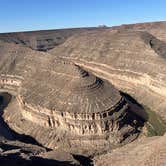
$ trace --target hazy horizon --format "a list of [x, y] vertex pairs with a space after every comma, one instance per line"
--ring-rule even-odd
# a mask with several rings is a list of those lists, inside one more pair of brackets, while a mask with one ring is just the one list
[[0, 33], [10, 32], [29, 31], [39, 30], [56, 29], [70, 28], [89, 27], [96, 27], [100, 25], [115, 26], [123, 24], [127, 24], [147, 22], [166, 21], [166, 12], [165, 10], [166, 6], [166, 2], [162, 0], [146, 0], [146, 2], [143, 0], [135, 0], [133, 3], [133, 0], [124, 0], [126, 1], [118, 0], [62, 0], [61, 1], [57, 0], [2, 0], [0, 7], [0, 21], [1, 19]]

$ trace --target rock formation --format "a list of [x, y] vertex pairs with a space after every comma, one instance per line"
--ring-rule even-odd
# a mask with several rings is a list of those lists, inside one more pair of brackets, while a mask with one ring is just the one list
[[[99, 33], [85, 33], [81, 35], [77, 35], [70, 38], [63, 44], [49, 51], [52, 55], [65, 58], [72, 60], [77, 64], [92, 72], [98, 76], [107, 80], [110, 80], [117, 88], [130, 94], [136, 98], [139, 102], [150, 107], [150, 108], [158, 113], [166, 120], [165, 107], [166, 109], [166, 100], [165, 102], [166, 90], [165, 86], [166, 74], [166, 62], [164, 56], [164, 50], [162, 54], [158, 54], [160, 49], [159, 46], [154, 46], [158, 39], [146, 32], [138, 31], [128, 31], [113, 33], [107, 29], [105, 32]], [[152, 40], [154, 45], [152, 47]]]
[[[0, 121], [2, 130], [0, 130], [0, 139], [16, 139], [25, 143], [24, 138], [31, 141], [29, 143], [41, 146], [43, 156], [47, 156], [56, 154], [62, 150], [75, 164], [79, 164], [72, 157], [76, 155], [96, 156], [94, 160], [96, 165], [114, 163], [111, 165], [122, 165], [122, 159], [130, 165], [137, 164], [130, 153], [134, 153], [134, 157], [141, 148], [146, 157], [151, 157], [140, 144], [150, 147], [149, 145], [159, 145], [158, 151], [159, 155], [157, 159], [151, 162], [151, 159], [142, 158], [138, 154], [138, 159], [143, 165], [156, 163], [161, 166], [166, 161], [161, 157], [165, 155], [165, 135], [159, 138], [149, 139], [143, 138], [143, 132], [147, 132], [143, 122], [149, 119], [141, 106], [133, 103], [125, 96], [123, 92], [131, 95], [141, 104], [149, 107], [158, 114], [166, 121], [166, 115], [165, 111], [166, 105], [166, 63], [165, 59], [166, 55], [166, 49], [165, 22], [131, 25], [124, 25], [116, 27], [87, 28], [79, 29], [60, 30], [29, 32], [5, 34], [0, 34]], [[14, 153], [25, 156], [29, 160], [33, 150], [26, 156], [21, 146], [19, 151], [5, 152], [5, 150], [0, 151], [0, 158], [7, 154]], [[135, 140], [140, 137], [144, 140], [126, 145], [120, 149], [119, 147]], [[129, 154], [132, 158], [127, 158], [123, 153]], [[47, 153], [43, 149], [52, 151]], [[102, 158], [109, 161], [103, 162]], [[132, 152], [127, 152], [129, 148]]]
[[[2, 66], [4, 68], [1, 72], [1, 91], [9, 93], [16, 98], [6, 109], [4, 113], [4, 118], [11, 128], [17, 132], [23, 134], [30, 135], [43, 145], [50, 148], [54, 149], [61, 146], [72, 151], [77, 149], [78, 145], [81, 143], [79, 150], [82, 151], [89, 150], [89, 146], [92, 145], [92, 153], [97, 149], [105, 149], [106, 147], [115, 146], [122, 143], [126, 143], [131, 141], [137, 137], [143, 124], [143, 120], [132, 113], [133, 105], [127, 102], [123, 96], [121, 96], [119, 92], [112, 84], [93, 75], [71, 61], [65, 59], [55, 58], [48, 54], [42, 53], [35, 55], [35, 51], [31, 51], [31, 50], [22, 46], [16, 46], [15, 50], [11, 51], [17, 54], [16, 57], [12, 57], [8, 52], [4, 51], [7, 59], [8, 60], [1, 58], [4, 62]], [[40, 129], [49, 133], [48, 138], [43, 137], [43, 132], [36, 132]], [[31, 122], [35, 123], [32, 129]], [[10, 44], [6, 44], [6, 47], [10, 47]], [[16, 111], [10, 111], [15, 107]], [[1, 93], [2, 98], [4, 93]], [[4, 65], [6, 61], [6, 67]], [[34, 127], [36, 124], [36, 130]]]

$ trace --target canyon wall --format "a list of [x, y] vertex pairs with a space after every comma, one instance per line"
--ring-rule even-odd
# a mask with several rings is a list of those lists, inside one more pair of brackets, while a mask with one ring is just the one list
[[24, 78], [14, 75], [7, 75], [1, 74], [0, 77], [0, 91], [2, 92], [6, 92], [10, 93], [14, 95], [17, 95], [18, 94], [21, 87], [21, 83], [23, 79]]
[[105, 132], [113, 131], [117, 126], [120, 120], [124, 115], [125, 117], [125, 112], [129, 107], [129, 106], [123, 97], [114, 107], [113, 107], [103, 112], [95, 113], [79, 113], [65, 112], [67, 111], [62, 112], [54, 110], [49, 110], [46, 108], [42, 108], [42, 107], [29, 104], [22, 100], [20, 96], [18, 96], [17, 99], [21, 109], [21, 113], [25, 119], [32, 121], [32, 122], [44, 127], [53, 129], [56, 128], [72, 133], [76, 135], [101, 135], [107, 133]]
[[[113, 33], [108, 30], [100, 34], [93, 33], [89, 33], [79, 36], [77, 35], [70, 38], [63, 44], [53, 49], [49, 53], [57, 57], [64, 58], [73, 61], [77, 64], [81, 66], [85, 69], [90, 71], [100, 77], [110, 81], [120, 90], [126, 92], [132, 96], [142, 104], [147, 106], [158, 113], [166, 120], [165, 107], [166, 109], [166, 99], [165, 101], [166, 93], [166, 62], [164, 56], [158, 53], [151, 45], [151, 41], [157, 39], [150, 34], [146, 32], [138, 31], [128, 31]], [[161, 48], [157, 45], [158, 49]]]

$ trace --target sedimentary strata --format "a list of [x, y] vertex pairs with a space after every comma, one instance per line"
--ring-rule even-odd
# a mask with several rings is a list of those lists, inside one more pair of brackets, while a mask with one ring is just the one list
[[[131, 103], [126, 100], [112, 84], [105, 80], [99, 78], [75, 64], [71, 61], [58, 58], [46, 53], [38, 53], [36, 56], [35, 52], [27, 48], [18, 45], [13, 48], [13, 44], [9, 44], [3, 43], [6, 48], [10, 47], [15, 54], [14, 58], [5, 48], [3, 53], [7, 56], [6, 57], [2, 56], [1, 58], [6, 64], [1, 71], [0, 79], [1, 91], [8, 93], [14, 96], [15, 106], [10, 104], [4, 113], [4, 118], [11, 128], [20, 133], [32, 136], [43, 145], [50, 148], [56, 148], [64, 144], [66, 147], [75, 148], [81, 143], [81, 150], [89, 150], [89, 144], [94, 145], [94, 149], [103, 149], [110, 144], [112, 146], [120, 144], [124, 142], [128, 142], [136, 138], [140, 132], [143, 122], [141, 118], [131, 112], [133, 108]], [[42, 131], [49, 131], [53, 136], [46, 139], [40, 131], [36, 133], [36, 129], [38, 130], [42, 128], [46, 128]], [[31, 122], [33, 122], [37, 129], [31, 126]], [[15, 114], [12, 110], [14, 108], [17, 110]], [[1, 93], [2, 97], [5, 93]], [[25, 122], [27, 124], [20, 125]], [[22, 122], [22, 119], [27, 120]]]
[[18, 76], [10, 75], [1, 74], [0, 77], [0, 91], [2, 92], [6, 92], [6, 91], [14, 95], [17, 95], [19, 91], [19, 89], [21, 86], [22, 78]]
[[42, 51], [46, 51], [55, 47], [56, 46], [61, 44], [65, 42], [67, 38], [68, 38], [76, 34], [80, 34], [81, 33], [95, 31], [100, 33], [101, 32], [108, 28], [106, 27], [101, 27], [99, 28], [93, 27], [91, 28], [80, 28], [64, 29], [50, 30], [46, 30], [27, 32], [22, 32], [6, 33], [0, 34], [0, 40], [11, 43], [19, 44], [25, 46], [26, 46], [34, 50]]
[[154, 47], [152, 48], [150, 40], [158, 40], [153, 36], [146, 32], [138, 31], [129, 31], [113, 33], [108, 30], [104, 32], [99, 34], [93, 33], [85, 33], [84, 35], [74, 36], [69, 39], [63, 44], [50, 51], [52, 55], [72, 60], [77, 64], [90, 71], [94, 73], [100, 77], [111, 81], [115, 86], [121, 90], [126, 92], [132, 95], [141, 103], [148, 106], [152, 109], [160, 114], [165, 119], [165, 110], [166, 104], [165, 100], [166, 92], [166, 76], [166, 67], [165, 69], [166, 62], [162, 55], [158, 54]]
[[[1, 120], [17, 134], [35, 139], [39, 145], [55, 150], [62, 149], [74, 154], [92, 155], [99, 155], [104, 152], [109, 152], [113, 149], [130, 142], [139, 137], [145, 122], [148, 118], [142, 107], [134, 104], [125, 96], [123, 92], [127, 92], [142, 104], [147, 106], [166, 119], [165, 109], [166, 107], [166, 65], [165, 56], [166, 52], [165, 47], [165, 23], [149, 24], [149, 29], [146, 24], [135, 25], [107, 28], [93, 28], [66, 30], [3, 34], [0, 35], [0, 98]], [[122, 151], [118, 150], [103, 157], [114, 164], [114, 157], [128, 152], [125, 148]], [[165, 148], [159, 148], [158, 152], [161, 154], [157, 159], [162, 157], [165, 152]], [[96, 165], [101, 165], [102, 161], [100, 157], [95, 159]], [[151, 164], [150, 160], [143, 159], [144, 161], [140, 160], [144, 165]], [[119, 156], [115, 163], [120, 165], [122, 160]], [[131, 153], [136, 151], [133, 148], [136, 144], [131, 144]], [[164, 135], [160, 140], [163, 145]], [[156, 24], [160, 26], [156, 30]], [[155, 159], [155, 163], [161, 163]], [[135, 164], [134, 159], [131, 165]], [[162, 158], [161, 162], [165, 161]]]

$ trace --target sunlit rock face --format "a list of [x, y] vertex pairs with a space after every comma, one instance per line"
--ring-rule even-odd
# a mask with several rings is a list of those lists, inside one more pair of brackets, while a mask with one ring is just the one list
[[[72, 132], [73, 134], [84, 135], [92, 135], [90, 134], [98, 135], [102, 134], [108, 130], [108, 131], [113, 129], [108, 127], [126, 110], [123, 108], [127, 103], [122, 98], [117, 90], [109, 83], [100, 79], [93, 75], [87, 72], [78, 66], [70, 62], [62, 61], [57, 61], [53, 68], [54, 76], [50, 77], [48, 82], [46, 86], [39, 89], [35, 92], [33, 90], [33, 96], [35, 96], [35, 99], [29, 96], [27, 99], [26, 95], [31, 93], [31, 89], [27, 89], [27, 91], [20, 99], [20, 103], [25, 106], [23, 110], [23, 115], [24, 117], [41, 125], [53, 128], [61, 128], [62, 130], [66, 130], [66, 132]], [[42, 80], [34, 82], [37, 86], [47, 77], [42, 77], [43, 71], [38, 72], [38, 77], [40, 76]], [[40, 103], [40, 108], [34, 108], [28, 104], [34, 105], [37, 100], [41, 100], [44, 101]], [[108, 119], [106, 118], [111, 117], [110, 122], [106, 125], [103, 119]], [[51, 90], [52, 94], [50, 97], [50, 91], [45, 89], [52, 84], [52, 88]], [[42, 99], [38, 94], [42, 94]], [[121, 113], [117, 114], [122, 108]], [[49, 72], [46, 76], [49, 77]], [[120, 103], [123, 106], [119, 107]], [[40, 120], [37, 119], [40, 115]], [[35, 77], [33, 74], [31, 78]], [[43, 118], [45, 113], [45, 119]]]
[[165, 48], [166, 44], [162, 41], [158, 39], [154, 36], [147, 32], [142, 30], [121, 30], [115, 32], [111, 30], [105, 30], [105, 32], [99, 33], [85, 33], [80, 35], [76, 35], [70, 38], [63, 44], [49, 51], [53, 56], [61, 57], [72, 60], [77, 64], [83, 67], [87, 70], [92, 72], [98, 76], [107, 80], [108, 80], [119, 89], [126, 92], [131, 95], [135, 97], [138, 101], [144, 105], [146, 105], [161, 115], [166, 120], [165, 107], [166, 109], [166, 103], [165, 99], [166, 93], [166, 66], [166, 61], [165, 56], [166, 52]]
[[[18, 134], [30, 136], [42, 145], [52, 149], [62, 148], [63, 150], [78, 154], [90, 154], [105, 152], [116, 147], [135, 140], [141, 132], [146, 116], [141, 108], [136, 107], [128, 99], [124, 97], [122, 92], [126, 92], [139, 101], [140, 103], [149, 107], [165, 119], [166, 98], [166, 89], [165, 34], [165, 23], [145, 24], [106, 28], [92, 28], [37, 32], [6, 34], [0, 34], [0, 102], [6, 101], [5, 93], [13, 96], [10, 102], [3, 111], [3, 118], [9, 127]], [[156, 25], [158, 27], [155, 32]]]
[[[116, 88], [111, 84], [106, 81], [99, 78], [86, 71], [77, 65], [76, 65], [71, 62], [58, 60], [53, 68], [54, 72], [54, 76], [49, 78], [47, 87], [43, 87], [38, 89], [37, 91], [33, 91], [33, 96], [30, 97], [31, 89], [27, 89], [26, 93], [20, 97], [20, 102], [23, 107], [22, 113], [24, 117], [32, 121], [44, 126], [52, 128], [60, 128], [66, 132], [72, 133], [76, 135], [103, 135], [109, 132], [115, 132], [123, 128], [120, 125], [122, 119], [125, 118], [129, 105], [126, 100], [122, 97]], [[44, 90], [49, 86], [51, 82], [54, 83], [51, 90], [52, 94], [50, 97], [50, 91]], [[41, 77], [40, 81], [36, 80], [34, 84], [38, 85], [43, 82], [46, 77]], [[33, 107], [34, 104], [41, 100], [44, 102], [40, 102], [40, 107]], [[38, 76], [42, 75], [42, 71], [38, 72]], [[37, 94], [43, 94], [40, 96]], [[32, 79], [34, 76], [32, 74]], [[35, 99], [32, 97], [35, 96]]]
[[[75, 148], [81, 143], [80, 149], [88, 150], [90, 145], [95, 149], [99, 149], [107, 147], [109, 145], [116, 145], [131, 141], [137, 137], [143, 125], [142, 119], [140, 118], [131, 111], [133, 109], [132, 104], [127, 101], [111, 83], [92, 74], [70, 60], [57, 58], [47, 53], [37, 52], [32, 50], [23, 46], [12, 44], [2, 43], [4, 49], [2, 51], [5, 56], [0, 57], [3, 62], [0, 75], [0, 91], [9, 93], [14, 96], [12, 101], [6, 109], [4, 116], [5, 119], [12, 129], [19, 133], [29, 135], [33, 137], [38, 141], [45, 146], [53, 149], [62, 146], [71, 148]], [[3, 65], [6, 62], [6, 66]]]

